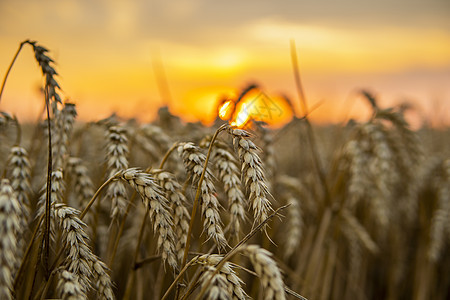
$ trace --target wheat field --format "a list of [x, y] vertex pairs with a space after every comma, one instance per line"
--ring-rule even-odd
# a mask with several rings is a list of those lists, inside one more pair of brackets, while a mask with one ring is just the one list
[[[18, 48], [31, 46], [45, 80], [46, 118], [38, 124], [20, 124], [16, 117], [4, 111], [0, 115], [0, 165], [2, 172], [0, 188], [0, 299], [448, 299], [450, 294], [450, 133], [448, 129], [423, 128], [413, 132], [405, 120], [403, 107], [381, 108], [369, 93], [364, 93], [374, 113], [368, 120], [326, 127], [311, 124], [306, 116], [294, 119], [282, 128], [274, 130], [252, 121], [240, 128], [219, 119], [210, 127], [199, 124], [185, 124], [165, 109], [160, 109], [158, 119], [148, 125], [115, 116], [90, 122], [76, 122], [76, 106], [60, 98], [56, 71], [48, 50], [35, 42], [26, 40]], [[2, 93], [9, 70], [2, 85]]]

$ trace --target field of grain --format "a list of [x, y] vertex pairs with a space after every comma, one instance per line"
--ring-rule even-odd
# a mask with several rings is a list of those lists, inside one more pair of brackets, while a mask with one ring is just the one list
[[413, 132], [404, 118], [403, 107], [378, 107], [376, 100], [366, 92], [367, 103], [373, 110], [372, 117], [364, 121], [326, 127], [312, 125], [307, 117], [295, 118], [283, 128], [273, 130], [250, 120], [240, 128], [219, 119], [210, 128], [199, 124], [185, 124], [166, 109], [160, 109], [158, 119], [148, 125], [115, 116], [87, 123], [76, 121], [76, 106], [60, 99], [56, 72], [48, 51], [35, 42], [25, 41], [22, 46], [32, 46], [45, 78], [46, 119], [39, 124], [20, 124], [14, 116], [2, 111], [0, 115], [0, 167], [2, 171], [0, 190], [0, 299], [356, 299], [448, 299], [450, 295], [450, 134], [448, 129], [423, 128]]

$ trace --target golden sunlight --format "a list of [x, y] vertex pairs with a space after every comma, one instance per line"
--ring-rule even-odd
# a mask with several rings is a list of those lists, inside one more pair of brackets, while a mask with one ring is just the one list
[[224, 102], [220, 108], [219, 109], [219, 117], [223, 120], [227, 120], [231, 117], [233, 104], [232, 100], [227, 100], [229, 101]]
[[230, 125], [234, 127], [243, 128], [247, 122], [251, 119], [250, 113], [246, 103], [243, 103], [240, 110], [238, 111], [237, 111], [235, 120], [230, 123]]

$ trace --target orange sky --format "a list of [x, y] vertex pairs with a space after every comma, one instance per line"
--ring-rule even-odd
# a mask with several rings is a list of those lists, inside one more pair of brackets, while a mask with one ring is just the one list
[[[296, 39], [303, 82], [310, 105], [321, 103], [311, 116], [317, 122], [339, 122], [346, 118], [364, 115], [367, 105], [355, 94], [358, 89], [365, 88], [374, 92], [382, 105], [393, 105], [408, 100], [418, 108], [417, 116], [431, 118], [436, 125], [449, 124], [450, 70], [450, 4], [446, 0], [422, 1], [360, 1], [354, 0], [332, 1], [261, 1], [251, 0], [244, 3], [237, 1], [176, 0], [172, 1], [117, 0], [81, 1], [52, 0], [36, 1], [17, 0], [0, 2], [0, 71], [3, 75], [20, 42], [27, 38], [34, 39], [51, 50], [50, 54], [55, 60], [63, 95], [78, 104], [79, 119], [96, 120], [107, 116], [114, 111], [124, 117], [136, 117], [145, 122], [153, 119], [159, 106], [168, 102], [171, 111], [187, 121], [201, 120], [208, 122], [214, 118], [216, 101], [222, 93], [237, 93], [249, 83], [259, 83], [270, 98], [284, 93], [297, 102], [289, 51], [289, 40]], [[0, 110], [16, 114], [20, 120], [35, 120], [43, 106], [38, 91], [43, 80], [29, 47], [22, 52], [8, 81], [0, 106]], [[163, 72], [168, 84], [170, 99], [163, 99], [158, 87], [155, 69]], [[290, 117], [289, 112], [283, 107], [286, 116]]]

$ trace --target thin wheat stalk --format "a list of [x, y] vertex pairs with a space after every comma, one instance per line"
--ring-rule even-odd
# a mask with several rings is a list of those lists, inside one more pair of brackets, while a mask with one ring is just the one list
[[175, 236], [172, 228], [173, 222], [168, 204], [168, 200], [163, 196], [160, 186], [156, 182], [149, 174], [135, 168], [124, 170], [120, 175], [120, 178], [130, 184], [140, 195], [145, 206], [149, 213], [153, 226], [154, 232], [158, 234], [158, 239], [157, 246], [161, 252], [163, 262], [167, 261], [170, 266], [174, 269], [177, 269], [177, 261], [175, 251]]
[[183, 143], [178, 146], [178, 151], [183, 159], [184, 164], [188, 174], [191, 176], [192, 182], [199, 185], [201, 203], [200, 203], [203, 220], [203, 229], [209, 239], [213, 240], [219, 249], [223, 249], [226, 247], [227, 243], [221, 224], [221, 219], [219, 213], [219, 209], [220, 205], [216, 197], [216, 191], [212, 179], [212, 175], [208, 167], [204, 165], [206, 161], [206, 157], [200, 150], [200, 148], [191, 143]]
[[11, 62], [3, 79], [1, 88], [0, 89], [0, 102], [1, 100], [6, 82], [10, 72], [21, 50], [25, 44], [29, 44], [31, 42], [28, 40], [24, 40], [26, 41], [21, 42], [18, 49], [15, 54]]
[[196, 263], [199, 256], [194, 256], [190, 261], [186, 263], [177, 275], [168, 288], [161, 299], [162, 300], [163, 300], [167, 299], [169, 295], [172, 290], [177, 284], [178, 282], [189, 268]]
[[270, 202], [267, 197], [269, 194], [266, 179], [264, 174], [262, 162], [257, 152], [259, 151], [258, 147], [250, 140], [250, 135], [247, 131], [230, 127], [227, 132], [232, 136], [235, 147], [237, 147], [242, 166], [241, 171], [242, 179], [249, 195], [249, 199], [250, 205], [253, 211], [254, 219], [254, 225], [263, 222], [267, 217], [269, 213], [273, 210]]
[[2, 89], [0, 93], [2, 93], [8, 75], [16, 58], [24, 44], [30, 44], [33, 48], [35, 55], [35, 57], [41, 67], [42, 71], [45, 76], [46, 80], [44, 93], [47, 113], [48, 133], [48, 156], [47, 179], [47, 190], [45, 214], [45, 219], [44, 242], [45, 248], [43, 260], [44, 260], [44, 266], [46, 270], [46, 275], [48, 278], [48, 258], [50, 249], [48, 248], [50, 232], [50, 216], [51, 212], [50, 197], [50, 191], [52, 167], [52, 145], [50, 127], [50, 104], [55, 115], [57, 111], [57, 103], [61, 103], [61, 99], [56, 90], [60, 88], [54, 77], [57, 73], [51, 65], [53, 61], [50, 57], [45, 54], [49, 51], [47, 49], [39, 45], [34, 41], [25, 40], [20, 46], [8, 70], [2, 85]]
[[20, 216], [21, 215], [20, 206], [17, 200], [16, 195], [13, 190], [7, 179], [3, 179], [0, 184], [0, 299], [13, 299], [13, 292], [12, 288], [13, 284], [13, 277], [16, 272], [16, 255], [18, 242], [16, 237], [21, 233], [20, 224], [21, 223]]
[[356, 217], [347, 210], [342, 210], [340, 215], [344, 221], [344, 226], [343, 230], [345, 234], [350, 236], [350, 239], [355, 238], [369, 251], [374, 254], [378, 253], [379, 249], [377, 245], [373, 240], [367, 231], [360, 223]]

